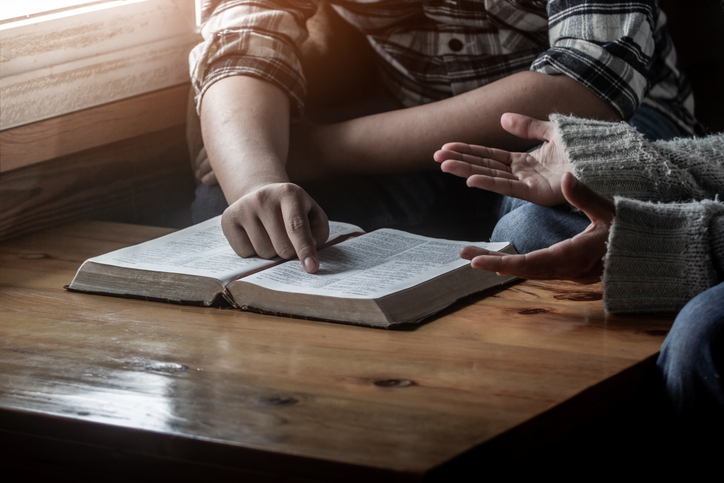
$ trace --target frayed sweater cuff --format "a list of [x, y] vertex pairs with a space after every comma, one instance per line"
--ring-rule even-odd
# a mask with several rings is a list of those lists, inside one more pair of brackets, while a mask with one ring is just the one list
[[641, 185], [638, 179], [641, 172], [641, 158], [650, 157], [650, 147], [641, 134], [626, 122], [614, 123], [582, 119], [554, 114], [550, 118], [557, 126], [564, 150], [573, 168], [573, 174], [586, 185], [603, 196], [611, 198], [615, 195], [619, 195], [641, 200]]
[[616, 198], [616, 215], [612, 224], [608, 244], [608, 251], [604, 261], [603, 287], [604, 291], [604, 308], [611, 313], [644, 312], [676, 312], [696, 295], [716, 283], [717, 276], [712, 259], [712, 249], [709, 233], [709, 224], [713, 216], [724, 215], [724, 206], [720, 203], [706, 200], [702, 202], [659, 204], [620, 198]]

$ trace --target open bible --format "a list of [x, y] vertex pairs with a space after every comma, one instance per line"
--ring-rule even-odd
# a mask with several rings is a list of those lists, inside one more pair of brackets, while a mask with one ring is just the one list
[[359, 227], [343, 223], [330, 222], [330, 239], [319, 252], [320, 268], [316, 274], [307, 274], [298, 260], [240, 258], [227, 243], [220, 226], [220, 216], [207, 221], [153, 240], [86, 260], [67, 289], [75, 291], [208, 306], [227, 304], [245, 310], [381, 327], [417, 322], [443, 309], [463, 297], [510, 281], [514, 278], [471, 268], [468, 262], [459, 257], [460, 248], [472, 244], [489, 249], [514, 253], [513, 247], [506, 243], [472, 243], [431, 238], [388, 229], [364, 233]]

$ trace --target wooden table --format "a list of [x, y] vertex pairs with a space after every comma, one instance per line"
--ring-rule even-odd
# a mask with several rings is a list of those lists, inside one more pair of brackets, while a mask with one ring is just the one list
[[82, 261], [92, 256], [167, 233], [167, 229], [85, 221], [0, 244], [0, 443], [6, 463], [50, 475], [57, 470], [86, 475], [103, 471], [107, 479], [139, 478], [138, 469], [150, 480], [174, 471], [177, 481], [194, 480], [213, 474], [215, 479], [242, 478], [263, 481], [288, 478], [355, 481], [441, 478], [463, 466], [482, 472], [526, 448], [534, 447], [624, 397], [651, 367], [672, 319], [606, 316], [602, 311], [600, 285], [582, 286], [566, 283], [524, 282], [483, 297], [469, 299], [414, 330], [391, 331], [222, 310], [72, 293], [64, 290]]

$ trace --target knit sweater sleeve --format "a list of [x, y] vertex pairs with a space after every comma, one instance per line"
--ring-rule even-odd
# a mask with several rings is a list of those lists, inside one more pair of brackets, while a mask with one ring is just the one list
[[678, 139], [666, 142], [649, 142], [631, 126], [625, 123], [616, 124], [555, 115], [550, 118], [556, 125], [576, 177], [603, 196], [615, 198], [616, 212], [610, 231], [603, 275], [604, 307], [610, 313], [677, 311], [696, 295], [724, 279], [724, 205], [717, 199], [724, 191], [724, 134], [701, 138]]
[[673, 312], [678, 310], [696, 295], [722, 280], [724, 265], [724, 203], [708, 200], [693, 202], [659, 204], [616, 197], [616, 214], [610, 231], [607, 254], [604, 260], [603, 290], [605, 310], [611, 313], [642, 312]]
[[637, 131], [626, 123], [609, 123], [557, 115], [550, 117], [556, 125], [560, 134], [564, 149], [572, 165], [576, 177], [600, 194], [607, 197], [620, 196], [633, 199], [665, 202], [691, 200], [712, 199], [724, 189], [724, 133], [704, 138], [682, 138], [671, 141], [649, 142]]

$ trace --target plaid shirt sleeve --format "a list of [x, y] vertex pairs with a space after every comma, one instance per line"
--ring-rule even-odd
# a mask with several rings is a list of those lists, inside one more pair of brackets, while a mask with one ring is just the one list
[[191, 79], [196, 93], [196, 106], [199, 111], [201, 100], [206, 90], [215, 82], [226, 77], [237, 75], [253, 76], [269, 82], [279, 87], [288, 94], [292, 105], [293, 115], [299, 116], [302, 111], [306, 85], [301, 66], [299, 45], [307, 38], [306, 21], [318, 9], [315, 0], [287, 0], [281, 3], [270, 0], [204, 0], [202, 6], [202, 34], [204, 41], [195, 47], [189, 57]]
[[616, 1], [551, 0], [547, 7], [549, 19], [549, 49], [539, 55], [532, 65], [531, 70], [547, 74], [564, 74], [577, 80], [612, 105], [624, 119], [630, 118], [642, 101], [648, 89], [649, 70], [655, 50], [654, 34], [658, 11], [656, 0], [642, 1]]
[[[377, 54], [382, 78], [393, 94], [406, 106], [420, 105], [460, 94], [526, 69], [552, 75], [566, 75], [578, 81], [613, 106], [624, 119], [629, 119], [641, 103], [650, 105], [677, 123], [684, 132], [697, 133], [698, 125], [693, 115], [693, 98], [689, 84], [679, 70], [675, 51], [665, 28], [665, 15], [658, 9], [656, 0], [625, 1], [621, 0], [455, 0], [416, 1], [408, 0], [330, 0], [340, 15], [364, 33]], [[294, 117], [302, 115], [306, 86], [301, 67], [299, 47], [307, 36], [306, 20], [316, 12], [318, 0], [203, 0], [203, 42], [192, 51], [190, 58], [191, 78], [196, 91], [197, 108], [206, 89], [217, 80], [234, 75], [250, 75], [273, 83], [289, 94]]]

